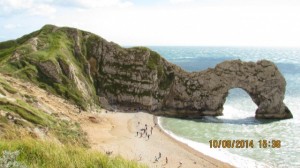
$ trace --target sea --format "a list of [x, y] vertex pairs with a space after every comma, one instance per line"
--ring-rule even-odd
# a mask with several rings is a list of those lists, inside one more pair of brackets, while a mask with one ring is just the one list
[[[159, 117], [159, 123], [166, 133], [176, 139], [205, 154], [231, 164], [237, 167], [266, 167], [293, 168], [300, 167], [300, 48], [268, 48], [246, 47], [173, 47], [151, 46], [149, 47], [160, 54], [169, 61], [181, 67], [188, 72], [204, 70], [208, 68], [213, 68], [219, 63], [226, 60], [234, 60], [239, 59], [243, 61], [256, 61], [264, 59], [272, 61], [275, 63], [285, 78], [287, 83], [284, 102], [295, 118], [283, 120], [259, 120], [254, 117], [257, 106], [246, 92], [239, 88], [231, 89], [224, 105], [223, 116], [213, 117], [205, 117], [195, 120]], [[235, 141], [252, 142], [251, 146], [240, 148], [224, 146], [219, 148], [209, 143], [215, 140], [219, 141], [228, 140], [231, 142]]]

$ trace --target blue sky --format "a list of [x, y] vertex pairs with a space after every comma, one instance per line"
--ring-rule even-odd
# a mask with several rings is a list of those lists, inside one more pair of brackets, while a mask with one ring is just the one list
[[74, 27], [93, 32], [111, 41], [124, 45], [175, 45], [214, 46], [269, 46], [300, 47], [300, 2], [297, 0], [0, 0], [0, 41], [16, 38], [36, 30], [47, 24], [53, 24], [59, 26], [67, 26]]

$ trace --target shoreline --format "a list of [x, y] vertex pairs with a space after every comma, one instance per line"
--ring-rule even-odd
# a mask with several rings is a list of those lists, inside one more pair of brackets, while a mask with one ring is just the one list
[[[77, 122], [81, 125], [83, 131], [87, 133], [88, 140], [92, 150], [98, 150], [105, 154], [106, 151], [113, 151], [113, 156], [121, 155], [124, 158], [128, 160], [134, 160], [140, 163], [144, 163], [151, 167], [178, 167], [178, 160], [183, 161], [183, 167], [217, 167], [211, 163], [210, 160], [203, 159], [203, 156], [224, 165], [218, 167], [225, 167], [225, 165], [232, 167], [233, 166], [221, 160], [218, 160], [218, 157], [208, 156], [206, 151], [199, 151], [183, 141], [181, 141], [175, 138], [161, 127], [163, 125], [158, 125], [153, 137], [151, 136], [149, 141], [147, 141], [143, 138], [137, 138], [135, 132], [137, 128], [135, 124], [139, 121], [146, 122], [150, 124], [156, 122], [155, 119], [161, 120], [161, 118], [151, 114], [143, 112], [127, 112], [120, 109], [115, 112], [103, 109], [95, 109], [91, 111], [83, 111], [78, 114], [78, 107], [58, 96], [51, 94], [31, 83], [22, 81], [9, 76], [4, 76], [1, 73], [1, 77], [9, 81], [12, 86], [19, 89], [20, 93], [32, 95], [36, 97], [40, 100], [42, 106], [46, 112], [52, 112], [62, 120]], [[169, 165], [161, 166], [163, 165], [162, 161], [155, 163], [152, 162], [154, 158], [161, 149], [166, 147], [162, 156], [178, 154], [179, 155], [176, 159], [170, 160]], [[194, 160], [197, 160], [197, 165], [185, 166]], [[139, 159], [140, 154], [142, 154], [143, 158]], [[293, 102], [297, 102], [295, 99]], [[271, 163], [270, 166], [274, 166]]]
[[[206, 145], [202, 143], [190, 140], [179, 136], [175, 134], [170, 131], [164, 129], [161, 124], [159, 117], [155, 116], [155, 121], [165, 135], [177, 142], [178, 144], [187, 150], [193, 152], [200, 157], [203, 155], [207, 157], [206, 158], [210, 159], [211, 158], [229, 165], [233, 167], [246, 167], [267, 168], [272, 166], [266, 164], [262, 162], [257, 161], [251, 158], [244, 157], [236, 154], [234, 154], [220, 148], [220, 149], [209, 148], [208, 145]], [[205, 151], [208, 150], [213, 150], [209, 152]], [[217, 158], [222, 158], [220, 159]]]
[[170, 139], [170, 141], [174, 141], [176, 143], [181, 147], [198, 157], [207, 161], [208, 162], [209, 162], [217, 167], [219, 167], [219, 165], [214, 163], [218, 162], [222, 162], [224, 164], [223, 167], [234, 167], [234, 165], [232, 165], [229, 163], [223, 161], [211, 156], [209, 156], [204, 153], [193, 148], [187, 144], [176, 139], [166, 132], [167, 131], [163, 129], [159, 122], [158, 116], [153, 115], [154, 124], [155, 123], [156, 123], [158, 127], [164, 135]]
[[[176, 167], [187, 168], [192, 168], [207, 167], [211, 168], [218, 167], [223, 167], [228, 168], [234, 166], [206, 155], [194, 149], [183, 143], [178, 141], [164, 132], [157, 123], [155, 127], [155, 116], [144, 112], [127, 113], [122, 111], [114, 112], [103, 109], [100, 113], [89, 114], [85, 114], [84, 118], [81, 122], [82, 127], [85, 132], [87, 132], [88, 138], [92, 149], [100, 151], [104, 153], [108, 151], [112, 152], [112, 156], [117, 156], [119, 155], [126, 159], [136, 161], [145, 164], [151, 168], [155, 168], [159, 167], [164, 168], [172, 168]], [[150, 138], [144, 135], [140, 137], [140, 130], [144, 128], [147, 123], [148, 129], [148, 136], [150, 133], [150, 128], [153, 127], [153, 134], [151, 134]], [[94, 122], [87, 120], [90, 116], [94, 117]]]

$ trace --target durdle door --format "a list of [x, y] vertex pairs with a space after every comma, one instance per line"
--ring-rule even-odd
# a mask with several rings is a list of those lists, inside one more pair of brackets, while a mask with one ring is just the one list
[[[214, 69], [209, 69], [205, 71], [188, 74], [182, 76], [176, 79], [171, 90], [172, 96], [166, 103], [166, 106], [170, 108], [179, 109], [182, 111], [182, 117], [196, 117], [200, 115], [222, 115], [223, 107], [229, 90], [233, 88], [240, 88], [244, 90], [249, 94], [253, 101], [258, 107], [255, 114], [255, 118], [268, 118], [277, 119], [292, 118], [292, 114], [283, 102], [286, 83], [284, 78], [273, 63], [269, 61], [263, 60], [256, 63], [252, 62], [243, 62], [239, 60], [232, 61], [226, 61], [217, 65]], [[179, 79], [183, 77], [183, 81]], [[173, 116], [177, 116], [175, 112]]]

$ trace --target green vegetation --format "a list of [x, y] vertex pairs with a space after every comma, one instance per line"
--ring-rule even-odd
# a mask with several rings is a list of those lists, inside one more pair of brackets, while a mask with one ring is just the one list
[[25, 35], [20, 38], [16, 39], [16, 44], [19, 44], [20, 45], [24, 43], [29, 40], [29, 39], [38, 35], [40, 31], [40, 30], [33, 32], [29, 34]]
[[86, 135], [82, 130], [79, 124], [77, 123], [67, 122], [63, 122], [61, 121], [55, 125], [52, 125], [51, 128], [52, 130], [49, 132], [53, 132], [56, 136], [58, 139], [58, 140], [64, 144], [70, 145], [74, 145], [80, 147], [85, 147], [85, 148], [89, 147], [88, 140], [86, 139]]
[[165, 90], [171, 85], [174, 79], [175, 78], [174, 73], [169, 73], [171, 74], [165, 74], [162, 76], [162, 80], [160, 81], [159, 86], [160, 89]]
[[61, 95], [67, 99], [72, 101], [76, 104], [81, 108], [84, 110], [86, 110], [87, 106], [86, 99], [85, 101], [82, 95], [77, 89], [76, 87], [71, 84], [67, 83], [65, 85], [63, 84], [55, 83], [54, 82], [53, 87], [55, 91], [58, 95]]
[[163, 67], [163, 66], [160, 60], [161, 60], [161, 56], [157, 53], [153, 51], [150, 51], [150, 56], [147, 65], [147, 67], [151, 69], [152, 70], [157, 70], [157, 75], [159, 79], [161, 79], [159, 84], [159, 88], [163, 90], [166, 90], [170, 86], [174, 79], [174, 73], [171, 73], [167, 74]]
[[53, 121], [53, 118], [38, 110], [30, 106], [26, 103], [20, 100], [18, 100], [15, 102], [11, 102], [3, 98], [1, 98], [0, 101], [0, 109], [6, 111], [18, 114], [19, 115], [26, 120], [32, 123], [37, 124], [44, 126], [50, 125]]
[[90, 56], [94, 55], [93, 51], [94, 52], [93, 46], [94, 47], [100, 40], [98, 36], [91, 34], [93, 35], [90, 35], [86, 41], [86, 45], [83, 46], [85, 46], [84, 50], [87, 56], [87, 58], [88, 60]]
[[18, 156], [17, 161], [26, 165], [32, 168], [58, 168], [56, 167], [65, 168], [75, 167], [86, 168], [119, 168], [123, 167], [134, 168], [143, 168], [147, 166], [145, 166], [133, 161], [128, 161], [120, 157], [110, 157], [99, 152], [94, 151], [79, 147], [67, 145], [61, 145], [49, 142], [50, 141], [41, 141], [30, 138], [25, 138], [21, 140], [0, 140], [0, 154], [3, 151], [19, 151], [20, 153], [19, 158]]
[[6, 93], [4, 92], [5, 91], [0, 88], [0, 94], [4, 96], [6, 96]]
[[159, 64], [161, 58], [159, 54], [157, 52], [150, 50], [150, 55], [147, 65], [148, 68], [152, 70], [156, 70], [156, 69]]
[[0, 45], [0, 50], [7, 49], [8, 48], [15, 47], [17, 44], [18, 43], [14, 40], [8, 40], [10, 41], [1, 42]]
[[19, 151], [11, 152], [7, 151], [3, 151], [3, 154], [2, 159], [0, 156], [0, 167], [3, 168], [27, 168], [27, 167], [17, 161], [17, 158], [19, 154]]
[[[73, 36], [69, 34], [75, 33], [71, 29], [63, 28], [58, 29], [52, 25], [46, 25], [40, 30], [24, 36], [16, 40], [13, 40], [0, 43], [0, 72], [3, 73], [12, 75], [15, 77], [21, 78], [34, 83], [50, 92], [54, 94], [60, 95], [67, 99], [72, 101], [84, 110], [87, 108], [87, 104], [92, 103], [97, 103], [96, 92], [90, 79], [85, 72], [85, 59], [80, 50], [75, 50], [75, 42]], [[81, 91], [77, 88], [74, 79], [69, 79], [66, 73], [59, 73], [59, 78], [63, 78], [63, 83], [56, 83], [45, 75], [38, 67], [39, 62], [52, 61], [56, 67], [54, 68], [63, 69], [58, 62], [58, 59], [68, 63], [67, 65], [71, 64], [77, 71], [76, 76], [82, 81], [86, 83], [90, 92], [91, 99], [87, 100], [83, 96]], [[37, 51], [34, 50], [32, 45], [28, 40], [34, 37], [37, 37]], [[11, 60], [13, 52], [19, 53], [19, 58]], [[98, 41], [100, 37], [92, 35], [90, 41]], [[10, 88], [6, 86], [4, 89], [10, 92], [15, 92]], [[82, 36], [80, 31], [78, 35]]]
[[[0, 109], [9, 113], [13, 116], [19, 116], [28, 122], [26, 126], [31, 128], [38, 127], [49, 128], [50, 134], [55, 136], [61, 143], [61, 144], [43, 140], [44, 141], [33, 139], [31, 134], [27, 132], [23, 125], [19, 127], [16, 122], [21, 120], [14, 120], [14, 122], [9, 121], [7, 118], [0, 115], [0, 130], [1, 134], [0, 149], [0, 154], [4, 151], [19, 151], [20, 154], [16, 160], [6, 160], [7, 156], [0, 156], [0, 164], [10, 163], [25, 165], [34, 168], [54, 168], [59, 167], [63, 168], [76, 167], [101, 167], [106, 168], [123, 167], [142, 168], [147, 166], [138, 164], [137, 162], [131, 161], [127, 161], [120, 157], [110, 157], [99, 152], [93, 151], [87, 148], [88, 144], [85, 133], [81, 129], [79, 124], [71, 121], [64, 121], [60, 120], [54, 116], [48, 114], [37, 109], [31, 105], [23, 101], [19, 100], [12, 102], [1, 97], [0, 102]], [[32, 99], [33, 97], [29, 95], [24, 95], [24, 97]]]
[[[1, 110], [9, 112], [14, 115], [18, 115], [19, 116], [27, 121], [28, 121], [27, 125], [31, 125], [33, 124], [35, 125], [49, 128], [50, 132], [54, 134], [61, 143], [66, 144], [76, 144], [77, 146], [88, 147], [88, 145], [86, 137], [80, 126], [78, 124], [70, 122], [62, 121], [58, 119], [57, 118], [37, 109], [29, 104], [21, 100], [16, 100], [16, 102], [12, 102], [7, 100], [4, 98], [0, 98], [0, 108]], [[8, 139], [13, 139], [17, 137], [10, 135], [3, 135], [5, 136], [12, 137]], [[0, 120], [6, 121], [6, 119], [4, 118]], [[9, 134], [13, 134], [11, 130]], [[19, 137], [18, 135], [17, 138]]]
[[0, 127], [3, 127], [3, 124], [7, 124], [8, 122], [7, 118], [3, 116], [0, 115]]
[[10, 47], [12, 48], [4, 49], [0, 49], [0, 64], [9, 58], [10, 54], [11, 56], [12, 54], [15, 49], [14, 47]]
[[[0, 151], [7, 150], [15, 151], [14, 145], [20, 145], [15, 149], [20, 151], [24, 150], [23, 142], [25, 143], [23, 138], [37, 137], [33, 134], [27, 129], [39, 128], [48, 130], [46, 134], [49, 132], [50, 136], [54, 136], [61, 144], [56, 149], [61, 148], [68, 149], [66, 148], [78, 149], [77, 159], [80, 163], [81, 154], [88, 151], [89, 144], [85, 134], [78, 123], [71, 121], [67, 121], [59, 119], [56, 115], [51, 115], [40, 110], [35, 107], [31, 104], [19, 99], [14, 100], [10, 100], [5, 98], [0, 98], [0, 110], [8, 113], [4, 116], [0, 115], [0, 136], [1, 140], [0, 147]], [[48, 164], [43, 166], [41, 163], [33, 164], [29, 164], [31, 159], [39, 160], [38, 156], [29, 155], [28, 158], [22, 158], [26, 160], [25, 164], [31, 167], [56, 167], [50, 162], [42, 161]], [[41, 142], [37, 144], [38, 149], [41, 155], [45, 155], [50, 158], [55, 158], [55, 151], [50, 155], [46, 154], [52, 149], [43, 149], [41, 145], [49, 145], [45, 142]], [[33, 103], [38, 100], [33, 101], [36, 97], [24, 94], [22, 97], [26, 98], [26, 101], [30, 99]], [[4, 86], [8, 84], [2, 79], [0, 81], [0, 86]], [[23, 152], [23, 156], [27, 156], [28, 151], [29, 153], [30, 148], [29, 148]], [[30, 139], [31, 143], [38, 140]], [[73, 151], [66, 151], [65, 154], [66, 154]], [[7, 116], [11, 116], [8, 120]], [[11, 87], [12, 90], [16, 88]], [[56, 162], [63, 162], [63, 160]], [[98, 161], [102, 163], [102, 160]], [[47, 158], [41, 158], [44, 159], [49, 159]]]
[[5, 90], [10, 93], [13, 94], [17, 93], [17, 90], [12, 87], [6, 82], [4, 80], [0, 79], [0, 83]]
[[[0, 153], [3, 151], [18, 151], [21, 153], [17, 159], [17, 162], [33, 168], [38, 167], [52, 168], [61, 167], [101, 167], [105, 168], [123, 167], [141, 168], [146, 166], [133, 161], [127, 161], [120, 157], [110, 157], [101, 153], [85, 148], [88, 146], [87, 141], [85, 138], [85, 134], [81, 131], [79, 124], [70, 122], [62, 121], [53, 116], [38, 110], [30, 104], [20, 100], [13, 102], [4, 99], [0, 99], [0, 109], [8, 112], [14, 116], [19, 116], [35, 125], [34, 127], [41, 126], [49, 128], [49, 132], [57, 138], [62, 144], [58, 144], [47, 141], [42, 141], [30, 138], [29, 134], [24, 136], [22, 131], [13, 126], [6, 126], [12, 123], [5, 117], [0, 116], [0, 130], [3, 134], [1, 136], [0, 149]], [[34, 97], [27, 95], [23, 96], [29, 99], [33, 99]]]

